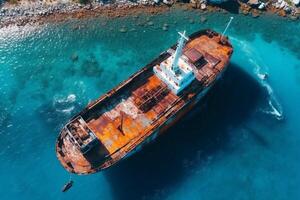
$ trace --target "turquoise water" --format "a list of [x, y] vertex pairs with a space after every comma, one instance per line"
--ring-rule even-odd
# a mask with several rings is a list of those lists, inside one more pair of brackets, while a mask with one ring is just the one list
[[[168, 199], [299, 199], [300, 171], [299, 124], [300, 106], [300, 23], [271, 16], [264, 16], [257, 19], [241, 16], [236, 16], [228, 33], [234, 46], [235, 50], [230, 66], [224, 77], [209, 94], [199, 107], [154, 143], [132, 157], [101, 173], [88, 176], [72, 176], [75, 185], [66, 193], [60, 193], [61, 186], [69, 179], [69, 175], [61, 166], [56, 158], [54, 148], [55, 140], [61, 127], [71, 116], [79, 111], [90, 101], [98, 97], [132, 74], [176, 41], [177, 31], [186, 29], [188, 33], [207, 27], [222, 31], [230, 15], [222, 13], [202, 15], [207, 18], [207, 22], [201, 22], [201, 15], [196, 12], [175, 10], [161, 15], [122, 18], [114, 20], [100, 19], [77, 21], [35, 27], [27, 26], [23, 28], [4, 28], [0, 30], [0, 178], [0, 199]], [[269, 73], [269, 78], [264, 81], [258, 76], [263, 73]], [[168, 31], [161, 30], [165, 22], [169, 25]], [[118, 31], [123, 27], [127, 29], [126, 34]]]

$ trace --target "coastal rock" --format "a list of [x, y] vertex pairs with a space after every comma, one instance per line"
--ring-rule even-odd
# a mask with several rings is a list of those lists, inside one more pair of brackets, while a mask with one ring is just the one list
[[292, 12], [292, 8], [290, 6], [286, 6], [285, 5], [284, 10], [287, 14], [290, 14]]
[[220, 4], [228, 1], [230, 0], [208, 0], [209, 3], [216, 4]]
[[205, 3], [201, 3], [200, 8], [202, 9], [200, 10], [205, 10], [207, 7]]
[[193, 8], [197, 9], [202, 8], [200, 9], [205, 10], [207, 6], [206, 7], [207, 1], [205, 0], [190, 0], [190, 4], [191, 3]]
[[249, 5], [253, 7], [259, 6], [260, 3], [259, 0], [250, 0], [246, 3]]
[[284, 10], [280, 10], [278, 13], [278, 15], [282, 17], [286, 17], [286, 12]]
[[300, 0], [292, 0], [293, 4], [297, 6], [298, 5], [300, 4]]
[[[127, 0], [120, 0], [116, 1], [113, 5], [110, 3], [105, 3], [101, 0], [91, 1], [91, 3], [84, 5], [68, 1], [70, 0], [61, 0], [58, 2], [49, 2], [45, 3], [44, 0], [39, 1], [35, 1], [27, 4], [23, 4], [11, 6], [7, 6], [0, 7], [0, 22], [8, 21], [10, 23], [17, 23], [18, 20], [20, 20], [20, 24], [25, 24], [28, 22], [33, 22], [35, 17], [43, 17], [55, 14], [72, 13], [79, 18], [83, 17], [86, 10], [96, 11], [100, 8], [110, 8], [114, 7], [119, 8], [130, 8], [134, 6], [143, 5], [149, 6], [162, 3], [170, 6], [174, 4], [175, 0], [139, 0], [135, 1]], [[272, 6], [270, 6], [273, 10], [273, 12], [277, 12], [277, 9], [284, 10], [277, 14], [284, 16], [287, 14], [295, 16], [299, 16], [300, 9], [293, 5], [299, 5], [300, 0], [268, 0]], [[253, 8], [261, 10], [265, 10], [268, 4], [263, 2], [266, 0], [239, 0], [240, 5], [239, 10], [241, 14], [247, 15], [252, 12]], [[233, 0], [190, 0], [191, 6], [194, 8], [211, 11], [220, 11], [220, 9], [214, 8], [207, 6], [208, 3], [213, 4], [218, 4]], [[256, 13], [252, 16], [257, 17], [260, 13]], [[125, 16], [120, 14], [120, 15], [116, 14], [115, 17]], [[148, 24], [144, 24], [152, 26], [152, 22]], [[152, 12], [154, 15], [155, 11]]]
[[252, 17], [255, 18], [259, 17], [260, 15], [260, 14], [257, 10], [253, 10], [252, 13]]
[[261, 3], [258, 7], [258, 9], [263, 10], [265, 9], [266, 5], [265, 3]]
[[169, 0], [163, 0], [163, 3], [167, 5], [172, 5], [173, 3], [173, 1]]
[[192, 5], [192, 8], [198, 8], [197, 0], [190, 0], [190, 4]]
[[279, 8], [282, 9], [286, 6], [287, 6], [287, 3], [284, 1], [283, 0], [280, 4]]
[[240, 13], [245, 14], [243, 15], [248, 15], [251, 10], [251, 7], [249, 5], [245, 4], [241, 4], [240, 9]]

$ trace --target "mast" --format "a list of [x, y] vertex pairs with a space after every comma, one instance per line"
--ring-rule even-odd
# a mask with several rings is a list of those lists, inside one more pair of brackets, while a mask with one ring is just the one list
[[223, 37], [230, 25], [233, 19], [233, 17], [230, 17], [230, 21], [228, 22], [226, 27], [221, 35], [221, 41]]
[[178, 33], [181, 37], [179, 38], [176, 51], [174, 55], [174, 57], [171, 68], [175, 73], [176, 74], [178, 74], [179, 70], [178, 63], [180, 57], [182, 53], [183, 45], [184, 47], [185, 40], [188, 40], [189, 38], [185, 36], [186, 31], [182, 32], [184, 33], [178, 32]]

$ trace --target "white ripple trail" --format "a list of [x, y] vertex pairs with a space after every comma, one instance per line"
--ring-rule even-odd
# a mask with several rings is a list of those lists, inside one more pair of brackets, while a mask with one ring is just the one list
[[[239, 40], [238, 39], [233, 37], [231, 40], [238, 44], [247, 57], [249, 62], [254, 66], [253, 72], [256, 76], [263, 87], [267, 90], [269, 98], [268, 97], [268, 102], [269, 108], [265, 109], [261, 109], [262, 112], [273, 116], [278, 120], [282, 120], [283, 118], [283, 111], [282, 107], [275, 94], [274, 93], [273, 89], [269, 83], [264, 79], [262, 77], [263, 74], [268, 74], [268, 68], [266, 64], [263, 61], [255, 52], [247, 42]], [[262, 65], [258, 64], [262, 62]]]

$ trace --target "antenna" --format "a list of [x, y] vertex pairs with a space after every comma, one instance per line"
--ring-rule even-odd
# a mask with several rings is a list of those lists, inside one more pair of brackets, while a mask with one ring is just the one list
[[234, 18], [232, 17], [230, 17], [230, 21], [228, 22], [226, 27], [221, 36], [221, 41], [223, 37], [229, 27], [231, 23]]

